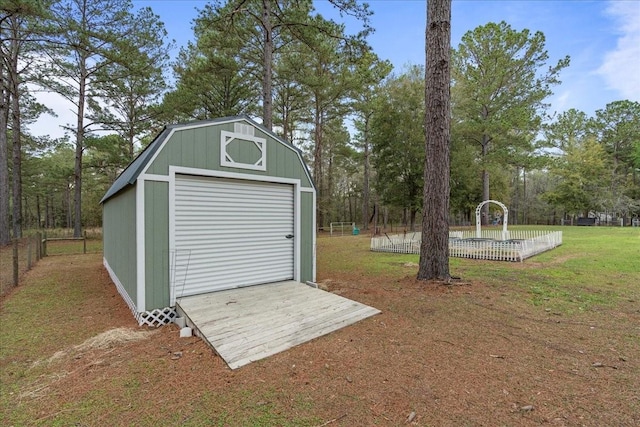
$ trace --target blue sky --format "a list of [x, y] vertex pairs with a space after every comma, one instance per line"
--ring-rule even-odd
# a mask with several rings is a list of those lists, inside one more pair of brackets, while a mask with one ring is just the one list
[[[567, 55], [571, 57], [571, 65], [561, 73], [562, 84], [553, 88], [555, 94], [548, 100], [551, 105], [550, 112], [561, 112], [573, 107], [592, 115], [612, 101], [627, 99], [640, 102], [640, 0], [595, 1], [579, 0], [453, 0], [452, 19], [452, 47], [456, 47], [464, 33], [489, 22], [505, 21], [517, 30], [541, 31], [545, 35], [550, 65]], [[406, 64], [424, 64], [424, 34], [426, 19], [426, 0], [373, 0], [368, 2], [374, 14], [370, 22], [375, 31], [368, 40], [379, 57], [390, 60], [398, 73]], [[192, 21], [207, 2], [186, 0], [133, 0], [135, 7], [151, 7], [164, 23], [171, 39], [177, 43], [174, 54], [192, 38]], [[360, 28], [356, 21], [342, 19], [327, 0], [315, 0], [316, 10], [324, 16], [346, 24], [348, 32], [357, 32]], [[62, 114], [56, 119], [47, 122], [74, 122]], [[47, 132], [57, 137], [62, 133], [53, 130], [55, 126], [46, 126]], [[39, 135], [38, 129], [32, 128]]]

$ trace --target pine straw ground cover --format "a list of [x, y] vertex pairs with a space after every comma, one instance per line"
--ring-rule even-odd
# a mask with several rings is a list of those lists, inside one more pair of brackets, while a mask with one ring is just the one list
[[382, 314], [232, 372], [199, 338], [180, 338], [175, 325], [155, 329], [139, 328], [102, 267], [100, 254], [50, 256], [26, 274], [23, 284], [2, 298], [0, 318], [0, 424], [6, 426], [127, 426], [177, 425], [200, 426], [475, 426], [479, 425], [640, 426], [640, 233], [629, 229], [605, 231], [566, 228], [564, 246], [520, 264], [452, 259], [452, 272], [464, 278], [458, 285], [426, 284], [415, 281], [417, 257], [369, 253], [367, 237], [318, 238], [318, 278], [329, 290], [381, 309]]

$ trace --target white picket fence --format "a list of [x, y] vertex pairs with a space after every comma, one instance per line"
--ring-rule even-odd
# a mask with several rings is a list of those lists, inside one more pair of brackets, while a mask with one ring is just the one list
[[[562, 231], [530, 230], [511, 230], [504, 232], [500, 230], [482, 230], [480, 238], [475, 231], [449, 231], [449, 255], [453, 257], [521, 262], [525, 259], [554, 248], [562, 244]], [[420, 250], [421, 238], [421, 232], [394, 235], [386, 235], [371, 238], [371, 251], [410, 254], [418, 254]]]

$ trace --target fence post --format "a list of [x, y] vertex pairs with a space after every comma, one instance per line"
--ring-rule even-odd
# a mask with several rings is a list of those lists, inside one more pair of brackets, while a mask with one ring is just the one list
[[86, 254], [86, 246], [87, 234], [86, 230], [84, 230], [83, 237], [83, 253]]
[[37, 232], [35, 237], [36, 239], [36, 260], [38, 261], [41, 259], [42, 235], [40, 232]]
[[42, 256], [45, 257], [47, 256], [47, 237], [46, 230], [43, 235], [42, 244]]
[[32, 265], [32, 258], [31, 254], [32, 244], [32, 238], [29, 238], [27, 242], [27, 270], [30, 270]]
[[18, 256], [18, 239], [14, 237], [13, 244], [13, 283], [14, 287], [19, 285], [18, 284], [18, 278], [19, 274], [18, 267], [19, 269]]

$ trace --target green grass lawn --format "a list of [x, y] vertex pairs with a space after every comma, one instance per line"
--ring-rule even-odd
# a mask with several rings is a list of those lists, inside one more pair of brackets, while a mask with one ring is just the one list
[[[559, 413], [566, 415], [567, 425], [581, 425], [577, 417], [605, 415], [586, 425], [634, 425], [639, 404], [633, 391], [638, 382], [637, 302], [640, 298], [640, 228], [555, 227], [564, 234], [562, 246], [519, 263], [450, 258], [451, 273], [470, 285], [424, 289], [414, 283], [420, 256], [371, 252], [367, 235], [317, 238], [317, 281], [333, 280], [333, 288], [382, 310], [382, 315], [233, 372], [198, 339], [181, 339], [172, 327], [158, 328], [149, 340], [80, 353], [77, 346], [102, 332], [121, 327], [139, 329], [101, 265], [101, 240], [88, 240], [87, 255], [82, 255], [82, 242], [60, 242], [49, 247], [50, 256], [40, 261], [16, 290], [0, 302], [0, 425], [155, 425], [161, 424], [239, 426], [402, 425], [414, 407], [420, 407], [418, 425], [473, 425], [539, 425]], [[528, 405], [532, 399], [542, 399], [530, 413], [513, 412], [510, 401]], [[458, 394], [451, 394], [453, 379], [464, 385]], [[396, 401], [380, 414], [377, 408], [392, 397]], [[67, 352], [57, 362], [46, 362], [60, 351]], [[177, 361], [170, 357], [177, 349], [184, 355]], [[593, 366], [603, 360], [614, 369]], [[447, 405], [440, 419], [437, 405]], [[472, 412], [480, 407], [494, 408], [490, 411]]]
[[[84, 250], [84, 242], [81, 240], [61, 240], [59, 241], [51, 240], [47, 242], [47, 256], [78, 254], [82, 254]], [[101, 239], [86, 239], [86, 253], [95, 253], [102, 252], [103, 247]]]
[[[559, 230], [563, 232], [563, 245], [528, 259], [521, 263], [450, 258], [451, 275], [459, 276], [465, 281], [478, 281], [489, 284], [512, 286], [526, 291], [527, 298], [535, 305], [542, 305], [566, 312], [586, 309], [595, 304], [611, 304], [619, 299], [640, 300], [640, 228], [600, 227], [529, 227], [521, 226], [510, 229], [544, 229]], [[369, 238], [365, 236], [356, 237], [349, 236], [336, 238], [322, 238], [318, 240], [318, 270], [319, 280], [327, 272], [339, 272], [390, 277], [416, 275], [417, 271], [418, 255], [375, 253], [369, 251]]]

